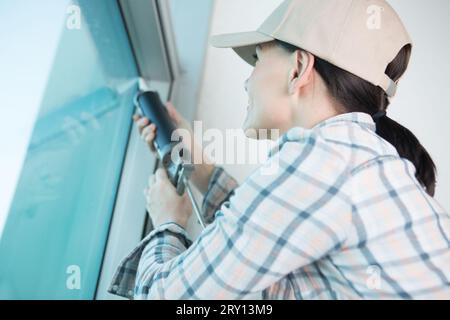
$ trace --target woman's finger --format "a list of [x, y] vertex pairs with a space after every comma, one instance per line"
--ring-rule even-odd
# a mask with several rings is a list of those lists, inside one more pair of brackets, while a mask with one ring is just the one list
[[141, 135], [142, 139], [148, 142], [150, 142], [153, 140], [149, 140], [149, 135], [151, 139], [153, 139], [155, 135], [155, 132], [156, 128], [154, 124], [151, 124], [143, 129]]
[[153, 142], [155, 138], [156, 134], [156, 128], [154, 125], [150, 125], [144, 129], [142, 134], [141, 136], [144, 141], [148, 144], [152, 151], [155, 151], [155, 146], [154, 148]]
[[165, 169], [163, 168], [158, 168], [155, 173], [154, 176], [155, 181], [158, 180], [156, 181], [160, 181], [166, 179], [167, 179], [167, 174]]
[[141, 137], [144, 139], [150, 132], [151, 131], [153, 130], [154, 126], [155, 125], [148, 125], [144, 127], [143, 128], [141, 132]]
[[136, 124], [138, 128], [140, 133], [142, 133], [142, 131], [145, 127], [149, 125], [150, 122], [148, 118], [142, 117], [144, 118], [140, 118], [136, 123]]
[[148, 181], [148, 185], [150, 186], [154, 183], [155, 179], [155, 175], [153, 174], [151, 175], [150, 176]]
[[135, 122], [139, 120], [141, 117], [141, 116], [137, 113], [132, 116], [134, 117], [132, 117]]

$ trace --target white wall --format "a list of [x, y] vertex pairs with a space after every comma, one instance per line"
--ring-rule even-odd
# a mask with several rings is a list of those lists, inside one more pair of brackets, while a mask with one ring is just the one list
[[[450, 46], [447, 39], [447, 34], [450, 29], [450, 20], [446, 17], [450, 11], [450, 0], [391, 0], [390, 2], [402, 18], [410, 33], [415, 45], [409, 70], [402, 81], [397, 95], [390, 107], [388, 114], [415, 133], [434, 159], [438, 169], [438, 184], [436, 198], [446, 209], [450, 210], [450, 154], [447, 140], [450, 136], [450, 103], [446, 97], [448, 91], [450, 68]], [[239, 58], [232, 49], [219, 49], [209, 46], [206, 57], [204, 76], [200, 97], [197, 118], [204, 120], [204, 127], [224, 129], [229, 128], [240, 128], [244, 120], [247, 103], [247, 95], [244, 89], [244, 82], [250, 75], [252, 68]], [[215, 10], [213, 14], [211, 34], [246, 31], [255, 30], [282, 0], [216, 0]], [[241, 182], [255, 166], [224, 165]]]
[[450, 210], [450, 151], [448, 147], [448, 140], [450, 136], [450, 102], [447, 96], [448, 92], [450, 69], [450, 47], [448, 39], [448, 32], [450, 28], [450, 21], [447, 16], [450, 11], [450, 1], [444, 0], [432, 0], [428, 1], [414, 0], [389, 0], [391, 4], [397, 11], [402, 18], [413, 40], [414, 47], [410, 67], [401, 82], [398, 94], [389, 109], [391, 116], [414, 133], [429, 152], [435, 161], [438, 170], [436, 199], [443, 205], [446, 210]]

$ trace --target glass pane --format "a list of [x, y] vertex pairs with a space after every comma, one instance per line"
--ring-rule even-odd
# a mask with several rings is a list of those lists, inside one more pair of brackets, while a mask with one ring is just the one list
[[[44, 97], [15, 194], [0, 241], [0, 299], [92, 299], [94, 295], [113, 209], [130, 129], [133, 110], [132, 99], [137, 89], [137, 72], [117, 1], [107, 0], [80, 0], [72, 3], [80, 8], [81, 28], [70, 29], [65, 25], [55, 57]], [[45, 34], [41, 34], [42, 44], [45, 45]]]

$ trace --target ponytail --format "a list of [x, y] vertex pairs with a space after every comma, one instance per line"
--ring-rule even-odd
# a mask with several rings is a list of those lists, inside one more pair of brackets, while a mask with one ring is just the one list
[[[430, 155], [412, 132], [387, 116], [385, 112], [390, 104], [388, 97], [382, 88], [374, 85], [365, 80], [350, 73], [316, 56], [314, 67], [324, 81], [331, 96], [341, 105], [343, 109], [337, 111], [341, 113], [356, 112], [363, 112], [373, 116], [376, 123], [376, 133], [395, 147], [400, 157], [405, 158], [412, 162], [416, 169], [415, 177], [424, 188], [429, 195], [433, 197], [435, 193], [436, 175], [436, 167]], [[396, 82], [400, 79], [405, 72], [408, 66], [411, 54], [412, 47], [408, 44], [402, 48], [396, 57], [387, 67], [385, 73]], [[275, 39], [277, 44], [289, 52], [294, 52], [301, 49], [287, 43]]]
[[412, 132], [389, 117], [385, 116], [380, 118], [377, 122], [377, 128], [376, 133], [394, 146], [401, 157], [410, 160], [414, 165], [416, 169], [416, 178], [426, 190], [429, 195], [434, 196], [435, 192], [436, 172], [436, 167], [430, 155]]

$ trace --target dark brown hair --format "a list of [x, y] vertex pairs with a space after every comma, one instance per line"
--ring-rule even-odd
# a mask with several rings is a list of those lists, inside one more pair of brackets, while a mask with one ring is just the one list
[[[342, 110], [336, 110], [340, 113], [357, 112], [363, 112], [372, 116], [380, 111], [386, 111], [390, 103], [387, 95], [382, 88], [374, 85], [365, 80], [346, 71], [326, 61], [315, 56], [315, 69], [324, 81], [330, 94], [344, 109]], [[434, 196], [436, 180], [436, 167], [431, 157], [412, 132], [387, 116], [384, 116], [376, 120], [376, 133], [394, 146], [397, 150], [400, 156], [409, 160], [413, 163], [416, 169], [416, 178], [430, 196]], [[393, 61], [388, 65], [385, 72], [389, 77], [395, 81], [399, 80], [406, 70], [408, 66], [411, 54], [412, 45], [406, 45], [400, 51]], [[275, 40], [277, 45], [292, 53], [298, 50], [304, 50], [283, 41]]]

